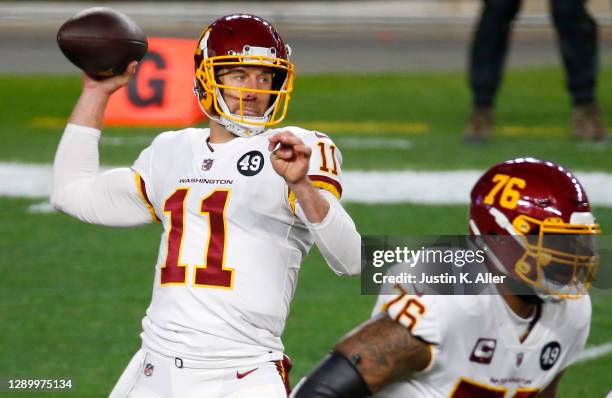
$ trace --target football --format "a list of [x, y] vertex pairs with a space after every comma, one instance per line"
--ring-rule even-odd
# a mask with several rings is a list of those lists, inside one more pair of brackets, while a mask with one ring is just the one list
[[104, 7], [96, 7], [82, 11], [63, 23], [57, 34], [57, 42], [64, 55], [75, 65], [94, 78], [102, 79], [122, 74], [130, 62], [142, 60], [147, 50], [148, 44], [146, 33], [131, 19], [127, 15], [112, 9]]

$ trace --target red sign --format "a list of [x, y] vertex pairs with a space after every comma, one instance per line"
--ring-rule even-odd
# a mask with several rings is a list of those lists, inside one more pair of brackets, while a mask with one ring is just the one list
[[135, 75], [127, 86], [114, 93], [111, 97], [105, 115], [105, 124], [110, 125], [135, 126], [188, 126], [203, 120], [205, 116], [200, 109], [193, 93], [194, 78], [193, 53], [197, 40], [166, 38], [149, 38], [149, 50], [139, 64]]

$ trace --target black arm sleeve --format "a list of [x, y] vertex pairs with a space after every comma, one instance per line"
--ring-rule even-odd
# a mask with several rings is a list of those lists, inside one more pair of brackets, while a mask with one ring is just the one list
[[356, 368], [354, 363], [341, 353], [337, 352], [331, 352], [319, 365], [312, 374], [305, 379], [297, 388], [292, 396], [295, 398], [359, 398], [371, 395], [368, 386]]

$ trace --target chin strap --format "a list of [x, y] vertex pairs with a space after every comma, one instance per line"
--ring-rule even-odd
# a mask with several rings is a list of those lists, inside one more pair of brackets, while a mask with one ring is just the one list
[[[255, 126], [244, 123], [236, 122], [228, 119], [224, 117], [218, 117], [217, 119], [218, 123], [222, 124], [225, 128], [233, 134], [242, 137], [251, 137], [260, 134], [265, 130], [265, 126]], [[239, 117], [238, 115], [231, 114], [232, 116]]]

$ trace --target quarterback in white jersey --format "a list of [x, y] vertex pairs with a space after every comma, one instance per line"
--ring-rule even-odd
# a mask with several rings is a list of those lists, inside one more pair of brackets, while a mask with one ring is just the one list
[[569, 171], [553, 163], [530, 158], [521, 158], [495, 165], [478, 180], [471, 193], [470, 230], [476, 243], [484, 252], [488, 270], [495, 275], [508, 278], [508, 283], [490, 285], [478, 295], [437, 295], [412, 283], [395, 286], [396, 294], [379, 295], [372, 318], [340, 341], [333, 352], [291, 395], [297, 398], [363, 397], [372, 394], [377, 397], [394, 398], [406, 397], [497, 398], [555, 397], [558, 382], [563, 372], [577, 357], [588, 337], [591, 318], [591, 303], [586, 290], [593, 279], [599, 263], [593, 240], [601, 231], [592, 214], [584, 189]]
[[164, 227], [156, 266], [152, 300], [142, 323], [142, 349], [135, 355], [112, 392], [111, 397], [286, 397], [288, 364], [281, 338], [296, 285], [301, 261], [315, 242], [332, 270], [340, 275], [354, 275], [360, 272], [360, 237], [351, 219], [339, 202], [342, 192], [341, 153], [327, 135], [294, 127], [265, 130], [284, 119], [293, 83], [293, 65], [289, 60], [289, 49], [269, 22], [253, 15], [239, 14], [220, 18], [202, 33], [195, 52], [195, 93], [200, 106], [210, 119], [210, 128], [192, 128], [160, 134], [131, 167], [99, 172], [97, 148], [105, 105], [111, 93], [127, 83], [134, 72], [135, 62], [124, 75], [98, 82], [84, 75], [84, 86], [56, 154], [52, 203], [59, 209], [88, 222], [113, 226], [132, 226], [159, 220]]
[[[300, 263], [313, 243], [314, 236], [296, 214], [295, 200], [286, 183], [274, 170], [267, 156], [269, 141], [279, 131], [269, 130], [251, 138], [237, 138], [226, 144], [208, 144], [209, 129], [189, 129], [160, 135], [132, 166], [147, 188], [147, 196], [154, 212], [163, 222], [165, 232], [161, 240], [152, 301], [143, 324], [143, 341], [145, 346], [168, 355], [208, 362], [211, 368], [222, 366], [250, 365], [267, 358], [282, 359], [283, 346], [280, 339], [296, 284]], [[326, 173], [321, 172], [321, 151], [314, 153], [310, 160], [309, 177], [313, 183], [326, 189], [323, 195], [333, 201], [341, 192], [339, 172], [340, 157], [336, 151], [336, 169]], [[281, 129], [289, 131], [310, 147], [322, 146], [328, 157], [333, 144], [330, 139], [320, 134], [295, 127]], [[335, 269], [341, 273], [352, 273], [349, 269], [344, 270], [339, 263]], [[174, 337], [177, 332], [182, 336], [179, 341]]]

